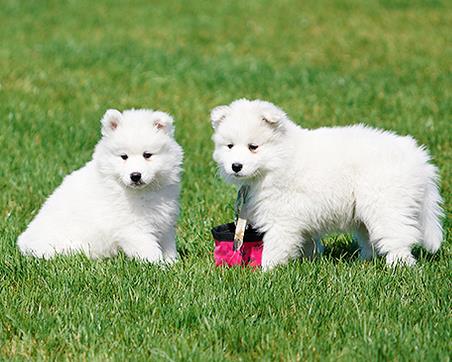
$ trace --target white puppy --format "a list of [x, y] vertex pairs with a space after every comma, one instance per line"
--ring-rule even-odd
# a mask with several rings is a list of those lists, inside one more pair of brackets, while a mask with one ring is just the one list
[[317, 249], [313, 241], [332, 231], [356, 232], [363, 259], [371, 257], [375, 251], [380, 255], [385, 255], [388, 265], [399, 263], [411, 265], [416, 262], [411, 253], [413, 245], [420, 244], [431, 252], [436, 252], [442, 241], [441, 210], [441, 198], [438, 191], [438, 169], [430, 163], [430, 157], [424, 146], [418, 146], [413, 138], [397, 136], [393, 133], [374, 129], [361, 125], [310, 130], [301, 128], [292, 122], [283, 111], [271, 103], [258, 100], [252, 101], [241, 99], [230, 104], [213, 109], [211, 119], [214, 130], [215, 151], [213, 157], [218, 164], [223, 177], [231, 183], [250, 186], [249, 198], [246, 204], [247, 217], [253, 226], [265, 233], [262, 263], [264, 269], [272, 268], [304, 253], [310, 255]]
[[17, 239], [18, 247], [23, 254], [46, 258], [50, 258], [57, 254], [67, 254], [81, 251], [94, 258], [115, 255], [120, 248], [127, 256], [151, 262], [173, 263], [177, 256], [175, 240], [175, 225], [179, 210], [180, 176], [183, 151], [173, 138], [173, 119], [167, 113], [150, 110], [127, 110], [122, 113], [116, 110], [108, 110], [101, 121], [102, 125], [102, 137], [95, 149], [92, 160], [80, 169], [67, 176], [62, 183], [46, 201], [39, 212], [23, 234]]

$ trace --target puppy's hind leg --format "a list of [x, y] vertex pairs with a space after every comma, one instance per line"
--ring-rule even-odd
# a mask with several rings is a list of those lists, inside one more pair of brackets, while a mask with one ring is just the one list
[[320, 236], [313, 236], [315, 237], [311, 237], [307, 238], [302, 246], [302, 250], [301, 251], [302, 257], [304, 257], [308, 259], [313, 259], [322, 255], [324, 251], [324, 247], [321, 241], [321, 240]]
[[46, 259], [50, 259], [59, 254], [67, 255], [83, 251], [83, 246], [80, 242], [76, 242], [70, 239], [65, 238], [61, 235], [55, 234], [43, 235], [45, 234], [35, 234], [27, 230], [22, 234], [19, 237], [17, 241], [17, 245], [20, 251], [23, 255]]
[[411, 253], [412, 246], [419, 242], [421, 234], [415, 219], [403, 214], [402, 212], [398, 213], [393, 210], [388, 210], [386, 215], [382, 209], [382, 213], [369, 224], [369, 236], [370, 244], [377, 250], [378, 254], [386, 256], [386, 262], [389, 266], [404, 265], [411, 266], [417, 262]]
[[360, 258], [363, 260], [367, 260], [371, 259], [375, 257], [375, 250], [373, 246], [370, 242], [369, 239], [369, 234], [366, 226], [362, 223], [361, 222], [354, 232], [353, 235], [356, 241], [357, 241], [360, 248]]
[[375, 249], [378, 254], [386, 257], [386, 263], [391, 266], [400, 265], [413, 266], [416, 262], [410, 251], [414, 245], [418, 244], [421, 239], [421, 235], [419, 219], [421, 206], [417, 196], [417, 190], [398, 184], [398, 180], [392, 177], [382, 178], [372, 194], [365, 188], [356, 193], [356, 217], [364, 223], [368, 232], [370, 245]]
[[19, 236], [17, 241], [17, 245], [22, 255], [35, 257], [37, 258], [50, 259], [55, 256], [57, 252], [55, 247], [54, 247], [48, 242], [35, 239], [28, 235], [24, 234]]

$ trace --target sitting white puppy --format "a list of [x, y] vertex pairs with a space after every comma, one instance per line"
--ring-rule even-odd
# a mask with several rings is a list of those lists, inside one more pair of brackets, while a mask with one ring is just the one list
[[301, 128], [292, 122], [282, 110], [268, 102], [257, 100], [251, 101], [242, 99], [212, 110], [211, 119], [214, 130], [215, 151], [213, 156], [225, 180], [238, 185], [249, 185], [250, 189], [245, 211], [250, 223], [260, 231], [265, 233], [262, 260], [263, 269], [270, 269], [302, 254], [311, 254], [317, 249], [313, 241], [332, 231], [356, 232], [363, 259], [371, 257], [375, 251], [380, 255], [384, 255], [389, 265], [400, 263], [410, 265], [416, 263], [410, 251], [413, 245], [420, 244], [431, 252], [435, 252], [442, 242], [441, 209], [441, 198], [438, 191], [438, 170], [431, 164], [428, 152], [411, 137], [401, 137], [389, 132], [374, 129], [361, 125], [310, 130]]
[[183, 153], [181, 148], [173, 138], [173, 119], [167, 113], [150, 110], [127, 110], [122, 113], [116, 110], [108, 110], [101, 121], [102, 125], [102, 137], [95, 149], [92, 160], [83, 167], [67, 176], [62, 183], [46, 201], [39, 212], [23, 234], [17, 239], [18, 247], [23, 254], [46, 258], [50, 258], [58, 254], [68, 254], [76, 252], [83, 252], [94, 258], [115, 255], [120, 248], [127, 256], [151, 262], [172, 263], [177, 257], [175, 238], [175, 226], [179, 211], [180, 176]]

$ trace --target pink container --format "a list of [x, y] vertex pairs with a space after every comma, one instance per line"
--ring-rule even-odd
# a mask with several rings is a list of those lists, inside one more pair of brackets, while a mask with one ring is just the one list
[[212, 234], [215, 241], [214, 257], [216, 266], [228, 266], [230, 267], [238, 265], [244, 266], [247, 265], [255, 267], [261, 266], [262, 251], [263, 245], [263, 234], [249, 227], [245, 231], [243, 244], [240, 250], [234, 251], [233, 248], [233, 244], [235, 229], [235, 223], [229, 223], [214, 227], [212, 230]]

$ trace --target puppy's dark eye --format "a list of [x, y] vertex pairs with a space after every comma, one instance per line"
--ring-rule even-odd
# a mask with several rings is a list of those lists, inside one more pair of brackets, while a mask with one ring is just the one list
[[146, 152], [145, 153], [144, 151], [143, 156], [145, 159], [149, 159], [152, 155], [152, 153]]
[[233, 148], [234, 145], [233, 144], [229, 144], [226, 146], [230, 149]]
[[127, 154], [123, 154], [119, 156], [124, 160], [127, 160], [128, 159], [128, 155]]
[[248, 147], [250, 151], [255, 152], [258, 148], [259, 146], [255, 144], [249, 144]]

